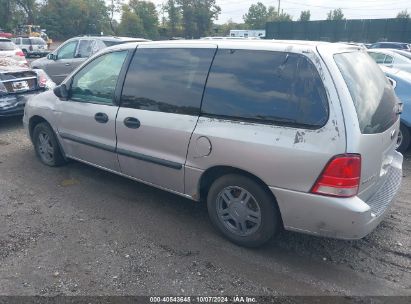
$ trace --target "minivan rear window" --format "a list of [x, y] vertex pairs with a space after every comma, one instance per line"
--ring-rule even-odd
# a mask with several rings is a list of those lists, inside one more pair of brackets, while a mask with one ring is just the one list
[[361, 131], [364, 134], [369, 134], [382, 133], [392, 126], [398, 118], [397, 109], [397, 105], [398, 101], [393, 88], [382, 71], [369, 55], [362, 51], [342, 53], [334, 55], [334, 59], [348, 87], [355, 106]]
[[247, 50], [219, 49], [214, 60], [207, 83], [202, 106], [202, 115], [239, 121], [247, 121], [265, 124], [274, 124], [287, 125], [292, 127], [319, 128], [325, 125], [328, 119], [328, 102], [323, 84], [318, 72], [313, 64], [304, 56], [295, 53]]

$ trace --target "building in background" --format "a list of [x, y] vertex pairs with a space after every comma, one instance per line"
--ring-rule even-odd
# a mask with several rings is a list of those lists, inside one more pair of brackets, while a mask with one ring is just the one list
[[255, 38], [259, 38], [264, 39], [266, 34], [266, 30], [230, 30], [230, 37], [235, 37], [250, 38], [254, 37]]

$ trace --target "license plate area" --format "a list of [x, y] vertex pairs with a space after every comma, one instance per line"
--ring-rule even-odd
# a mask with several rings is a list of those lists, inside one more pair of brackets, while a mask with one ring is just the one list
[[29, 89], [29, 85], [27, 81], [17, 81], [12, 83], [12, 87], [14, 92], [28, 91]]

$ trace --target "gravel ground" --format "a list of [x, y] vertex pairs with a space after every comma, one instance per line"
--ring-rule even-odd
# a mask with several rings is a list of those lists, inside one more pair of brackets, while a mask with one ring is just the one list
[[402, 189], [390, 214], [372, 234], [359, 241], [340, 241], [287, 232], [282, 232], [265, 247], [255, 250], [238, 247], [226, 241], [211, 227], [205, 206], [182, 198], [76, 162], [60, 168], [51, 168], [41, 165], [35, 156], [31, 144], [25, 135], [20, 119], [0, 119], [0, 295], [250, 295], [411, 295], [411, 220], [410, 216], [411, 178], [411, 155], [406, 157]]

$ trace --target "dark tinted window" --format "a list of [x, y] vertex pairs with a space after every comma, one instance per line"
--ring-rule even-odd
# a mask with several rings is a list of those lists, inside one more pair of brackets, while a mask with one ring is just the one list
[[22, 44], [26, 45], [30, 45], [31, 43], [30, 44], [30, 39], [26, 38], [22, 38]]
[[218, 51], [212, 66], [208, 80], [203, 102], [202, 112], [206, 115], [225, 117], [234, 119], [258, 121], [264, 123], [271, 123], [319, 127], [323, 126], [328, 118], [328, 104], [323, 84], [314, 66], [303, 56], [295, 54], [280, 52], [237, 50], [223, 50]]
[[211, 49], [138, 49], [132, 61], [124, 84], [122, 96], [122, 106], [138, 109], [194, 115], [198, 115], [205, 82], [215, 50]]
[[353, 100], [356, 109], [360, 127], [362, 133], [367, 134], [379, 133], [383, 132], [393, 125], [397, 118], [396, 108], [397, 100], [392, 86], [376, 63], [365, 52], [351, 52], [334, 55], [335, 60], [347, 85]]

